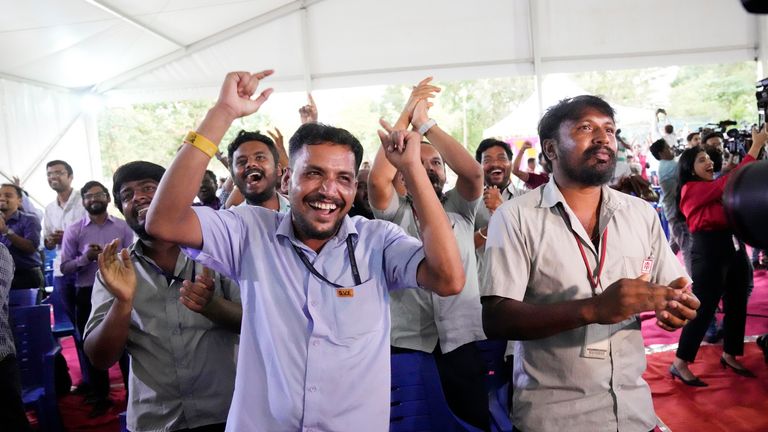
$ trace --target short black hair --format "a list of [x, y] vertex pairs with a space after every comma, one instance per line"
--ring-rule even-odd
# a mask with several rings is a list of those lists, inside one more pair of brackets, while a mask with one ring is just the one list
[[363, 158], [363, 148], [358, 139], [347, 130], [320, 123], [306, 123], [299, 127], [289, 141], [289, 154], [291, 165], [295, 159], [295, 155], [305, 146], [318, 144], [326, 142], [350, 147], [355, 157], [355, 173], [357, 174]]
[[527, 163], [530, 164], [532, 162], [536, 163], [536, 158], [532, 157], [531, 157], [527, 159]]
[[482, 154], [489, 149], [493, 147], [502, 147], [510, 160], [513, 158], [513, 153], [510, 147], [506, 142], [493, 138], [488, 138], [481, 141], [476, 150], [475, 155], [476, 161], [480, 163], [482, 162]]
[[113, 173], [113, 195], [115, 198], [115, 205], [121, 213], [123, 212], [122, 203], [120, 196], [120, 190], [123, 184], [127, 182], [149, 179], [159, 182], [165, 172], [165, 168], [152, 162], [142, 161], [132, 161], [121, 166]]
[[697, 131], [696, 132], [692, 132], [687, 135], [686, 140], [687, 142], [691, 142], [693, 139], [695, 135], [699, 135], [701, 133]]
[[668, 124], [664, 126], [664, 130], [666, 132], [664, 133], [671, 134], [674, 132], [674, 128], [673, 125], [669, 124]]
[[50, 160], [46, 165], [46, 169], [52, 167], [50, 166], [59, 165], [63, 165], [68, 173], [68, 177], [73, 175], [73, 170], [71, 166], [66, 162], [62, 160]]
[[676, 200], [676, 214], [679, 220], [684, 221], [687, 219], [680, 209], [681, 192], [684, 185], [688, 182], [702, 180], [694, 173], [694, 166], [696, 158], [699, 153], [707, 151], [701, 146], [695, 146], [687, 149], [682, 152], [678, 160], [678, 180]]
[[4, 184], [0, 184], [0, 188], [5, 187], [12, 187], [16, 192], [19, 198], [23, 198], [23, 191], [21, 187], [14, 184], [8, 183], [2, 183]]
[[214, 172], [210, 170], [206, 170], [203, 178], [208, 177], [216, 184], [217, 182], [217, 178]]
[[109, 196], [109, 191], [104, 185], [97, 181], [93, 180], [85, 183], [85, 184], [80, 190], [81, 198], [85, 198], [84, 197], [87, 192], [87, 191], [96, 186], [100, 187], [103, 191], [105, 193]]
[[271, 138], [260, 133], [260, 131], [250, 131], [240, 130], [236, 137], [229, 143], [227, 148], [228, 158], [230, 162], [230, 170], [232, 170], [235, 164], [233, 158], [234, 152], [243, 144], [247, 142], [256, 141], [263, 143], [267, 146], [273, 156], [275, 166], [278, 166], [279, 156], [275, 143]]
[[714, 131], [709, 131], [711, 132], [704, 133], [701, 137], [701, 142], [702, 144], [706, 144], [706, 143], [710, 138], [717, 137], [724, 139], [724, 137], [722, 133]]
[[[553, 106], [547, 109], [538, 124], [538, 131], [540, 142], [543, 144], [545, 140], [553, 139], [559, 141], [559, 129], [562, 123], [566, 121], [574, 121], [578, 119], [586, 109], [591, 108], [609, 117], [615, 121], [615, 110], [604, 100], [598, 96], [590, 95], [582, 95], [574, 97], [563, 99]], [[548, 162], [549, 159], [544, 152], [544, 157]]]
[[655, 159], [660, 160], [661, 153], [667, 144], [666, 140], [662, 139], [659, 139], [652, 143], [650, 147], [649, 146], [649, 150]]

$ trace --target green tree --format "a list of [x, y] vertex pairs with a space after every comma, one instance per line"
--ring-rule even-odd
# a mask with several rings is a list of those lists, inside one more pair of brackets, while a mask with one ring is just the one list
[[685, 118], [690, 121], [711, 122], [716, 122], [727, 119], [750, 123], [755, 122], [757, 118], [757, 112], [755, 98], [755, 62], [749, 62], [715, 65], [697, 65], [680, 67], [677, 76], [671, 85], [671, 104], [669, 112], [680, 118]]
[[[98, 128], [102, 154], [102, 168], [105, 176], [111, 179], [112, 173], [121, 165], [132, 160], [147, 160], [167, 167], [172, 160], [185, 135], [199, 124], [212, 104], [210, 100], [189, 100], [183, 101], [139, 104], [105, 110], [99, 117]], [[237, 120], [223, 138], [222, 143], [229, 142], [240, 129], [253, 130], [270, 123], [269, 118], [263, 114], [259, 113], [243, 119]], [[212, 164], [211, 168], [220, 173], [225, 170], [217, 164]]]
[[[441, 127], [461, 142], [473, 153], [482, 139], [483, 131], [503, 118], [533, 92], [533, 77], [522, 76], [445, 82], [435, 82], [442, 89], [430, 114], [440, 123]], [[396, 120], [406, 101], [410, 91], [411, 86], [389, 86], [379, 102], [375, 103], [376, 109], [386, 118]]]
[[637, 107], [652, 107], [654, 103], [647, 98], [653, 88], [656, 75], [660, 72], [658, 68], [639, 70], [626, 70], [596, 71], [574, 74], [572, 79], [588, 93], [601, 96], [611, 103]]

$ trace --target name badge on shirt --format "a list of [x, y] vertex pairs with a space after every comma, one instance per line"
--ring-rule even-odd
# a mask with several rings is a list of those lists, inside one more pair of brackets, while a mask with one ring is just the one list
[[585, 334], [585, 338], [580, 357], [596, 359], [607, 359], [609, 355], [610, 345], [610, 325], [590, 324], [586, 327]]
[[651, 274], [653, 269], [654, 263], [654, 259], [652, 255], [642, 261], [641, 272], [641, 274]]
[[344, 297], [349, 298], [354, 297], [354, 289], [352, 288], [337, 288], [336, 291], [337, 297]]

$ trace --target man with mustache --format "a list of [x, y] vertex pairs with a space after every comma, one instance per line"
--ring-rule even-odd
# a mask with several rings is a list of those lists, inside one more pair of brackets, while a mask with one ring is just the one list
[[274, 141], [258, 131], [252, 132], [241, 130], [236, 137], [227, 147], [230, 164], [230, 172], [237, 188], [245, 198], [244, 205], [259, 206], [284, 213], [290, 208], [290, 202], [278, 192], [278, 183], [281, 177], [282, 168], [279, 162], [279, 153]]
[[475, 159], [481, 164], [484, 174], [485, 189], [483, 195], [483, 206], [479, 207], [475, 217], [475, 230], [474, 238], [475, 246], [478, 251], [477, 255], [478, 261], [478, 269], [480, 269], [487, 232], [488, 221], [495, 210], [504, 202], [521, 193], [511, 183], [512, 160], [513, 154], [509, 144], [494, 138], [482, 140], [475, 152]]
[[402, 130], [378, 133], [389, 159], [415, 188], [413, 202], [421, 217], [423, 245], [391, 223], [346, 217], [356, 192], [356, 177], [364, 151], [358, 140], [345, 130], [313, 122], [304, 123], [289, 140], [290, 165], [281, 182], [288, 188], [291, 208], [286, 214], [251, 205], [219, 212], [187, 205], [222, 136], [236, 118], [254, 113], [271, 94], [271, 88], [254, 97], [260, 81], [273, 73], [269, 70], [257, 73], [235, 72], [227, 74], [217, 101], [198, 128], [189, 135], [161, 183], [147, 216], [147, 230], [157, 237], [187, 246], [186, 252], [195, 259], [238, 279], [245, 307], [239, 351], [236, 389], [227, 423], [229, 431], [347, 430], [388, 431], [391, 384], [389, 360], [389, 294], [404, 288], [420, 286], [443, 295], [457, 294], [465, 282], [457, 247], [447, 221], [418, 161], [420, 135]]
[[655, 310], [658, 326], [670, 332], [695, 317], [699, 302], [690, 290], [688, 277], [669, 247], [656, 214], [643, 200], [608, 188], [616, 162], [614, 109], [600, 98], [586, 95], [564, 100], [546, 111], [538, 128], [544, 154], [552, 164], [553, 179], [547, 185], [503, 203], [491, 220], [486, 245], [486, 266], [482, 283], [483, 323], [489, 337], [510, 340], [514, 355], [512, 422], [519, 431], [560, 430], [617, 430], [650, 431], [656, 424], [650, 389], [641, 377], [646, 365], [638, 313]]
[[[410, 125], [428, 138], [432, 144], [422, 141], [420, 152], [422, 165], [449, 220], [461, 254], [463, 268], [467, 276], [464, 288], [458, 296], [443, 298], [423, 290], [404, 290], [392, 293], [392, 345], [394, 351], [411, 350], [434, 353], [447, 402], [455, 414], [463, 420], [483, 429], [488, 429], [488, 398], [484, 385], [485, 365], [474, 342], [486, 339], [482, 329], [474, 240], [475, 214], [480, 206], [483, 189], [483, 170], [466, 149], [428, 117], [428, 98], [440, 89], [430, 84], [431, 78], [427, 78], [414, 88], [395, 128], [404, 128]], [[420, 238], [421, 216], [411, 204], [412, 185], [406, 180], [407, 195], [399, 196], [393, 184], [397, 171], [386, 159], [381, 149], [374, 160], [369, 179], [369, 198], [375, 218], [394, 222], [415, 238]], [[444, 193], [446, 174], [443, 158], [458, 176], [456, 187]]]
[[[149, 162], [135, 161], [119, 167], [113, 175], [113, 193], [116, 198], [115, 204], [139, 239], [127, 249], [118, 249], [125, 241], [116, 239], [105, 246], [99, 258], [99, 268], [93, 288], [92, 299], [93, 308], [84, 333], [85, 351], [95, 367], [107, 369], [116, 363], [126, 349], [130, 355], [129, 399], [127, 410], [127, 426], [132, 432], [190, 430], [223, 431], [234, 388], [236, 347], [242, 313], [239, 289], [230, 280], [209, 271], [182, 254], [178, 245], [150, 236], [145, 228], [146, 213], [155, 196], [157, 186], [165, 171], [163, 167]], [[192, 192], [185, 203], [188, 209], [201, 180], [204, 169], [194, 183], [189, 183]]]
[[350, 210], [349, 215], [350, 217], [357, 216], [361, 216], [367, 219], [372, 219], [374, 218], [368, 197], [368, 180], [370, 172], [370, 169], [361, 167], [357, 176], [357, 188], [352, 208]]
[[[133, 243], [133, 232], [125, 221], [110, 216], [107, 212], [107, 207], [110, 202], [110, 196], [106, 187], [97, 181], [89, 181], [79, 191], [87, 216], [69, 225], [65, 231], [62, 241], [61, 270], [64, 275], [74, 275], [76, 287], [74, 309], [72, 319], [82, 336], [91, 311], [91, 295], [98, 265], [96, 260], [104, 245], [117, 238], [121, 240], [121, 244], [128, 245]], [[89, 378], [90, 390], [86, 397], [86, 402], [94, 406], [88, 416], [92, 418], [105, 414], [113, 402], [109, 399], [109, 380], [107, 371], [95, 368], [86, 358], [85, 364]]]
[[193, 206], [206, 206], [218, 211], [222, 206], [222, 202], [216, 195], [217, 188], [216, 184], [217, 182], [216, 175], [211, 170], [207, 170], [203, 178], [201, 185], [197, 194], [198, 202], [193, 203]]

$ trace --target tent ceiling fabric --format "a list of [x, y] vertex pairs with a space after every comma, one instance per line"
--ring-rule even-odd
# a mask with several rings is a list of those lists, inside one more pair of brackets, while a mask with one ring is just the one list
[[750, 60], [758, 56], [761, 19], [747, 14], [736, 0], [649, 0], [640, 2], [633, 0], [485, 0], [481, 2], [434, 0], [411, 1], [401, 0], [165, 0], [0, 0], [4, 12], [0, 18], [0, 77], [79, 90], [90, 88], [109, 94], [154, 98], [166, 92], [178, 94], [217, 86], [227, 71], [275, 68], [273, 83], [279, 91], [409, 82], [428, 74], [450, 79], [670, 65]]

